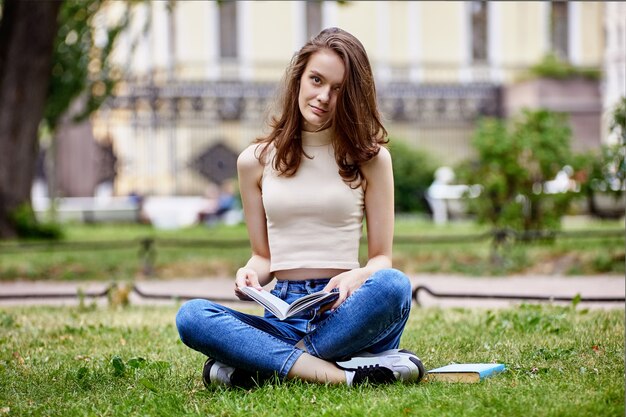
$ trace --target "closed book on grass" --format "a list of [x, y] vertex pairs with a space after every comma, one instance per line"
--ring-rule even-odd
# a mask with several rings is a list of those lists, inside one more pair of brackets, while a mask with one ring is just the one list
[[504, 371], [505, 367], [505, 364], [485, 363], [468, 363], [466, 364], [452, 364], [442, 367], [430, 370], [427, 375], [426, 379], [429, 381], [442, 382], [452, 382], [473, 383], [478, 382], [485, 378], [489, 377]]

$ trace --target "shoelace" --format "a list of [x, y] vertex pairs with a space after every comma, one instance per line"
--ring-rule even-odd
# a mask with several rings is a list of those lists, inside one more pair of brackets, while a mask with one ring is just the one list
[[366, 380], [372, 384], [392, 382], [396, 380], [392, 370], [388, 368], [380, 366], [378, 363], [374, 365], [358, 366], [355, 372], [355, 380], [354, 382], [358, 383], [363, 382]]
[[375, 364], [371, 365], [357, 366], [356, 370], [366, 370], [370, 369], [381, 368], [380, 364]]

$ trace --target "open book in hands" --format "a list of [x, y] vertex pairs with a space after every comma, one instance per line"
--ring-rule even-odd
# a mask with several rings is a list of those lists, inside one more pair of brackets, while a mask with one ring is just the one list
[[295, 301], [291, 304], [289, 304], [265, 290], [259, 290], [253, 287], [241, 287], [240, 290], [252, 299], [264, 307], [282, 321], [290, 317], [305, 313], [310, 310], [335, 300], [339, 297], [339, 292], [325, 292], [321, 291], [304, 296]]

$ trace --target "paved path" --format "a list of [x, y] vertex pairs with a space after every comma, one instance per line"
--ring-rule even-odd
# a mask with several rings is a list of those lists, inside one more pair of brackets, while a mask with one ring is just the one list
[[[419, 274], [411, 277], [413, 287], [425, 286], [436, 293], [457, 294], [516, 295], [551, 297], [573, 297], [579, 294], [583, 297], [625, 298], [625, 277], [617, 275], [579, 276], [556, 276], [538, 275], [502, 277], [475, 277], [429, 274]], [[220, 300], [228, 304], [242, 305], [233, 296], [233, 282], [231, 278], [204, 278], [202, 279], [148, 280], [138, 281], [134, 284], [144, 293], [165, 296], [201, 297]], [[17, 281], [0, 283], [0, 295], [68, 293], [73, 295], [80, 289], [87, 293], [104, 291], [111, 283], [77, 282], [42, 282]], [[421, 306], [460, 307], [502, 307], [520, 303], [521, 300], [475, 299], [464, 298], [434, 297], [421, 290], [418, 297]], [[36, 304], [73, 305], [77, 304], [77, 298], [63, 298], [0, 299], [0, 306]], [[143, 298], [132, 292], [130, 298], [132, 304], [150, 304], [170, 303], [174, 301]], [[589, 303], [582, 302], [580, 306], [606, 308], [624, 308], [624, 302], [600, 303]], [[106, 297], [98, 297], [98, 303], [107, 303]]]

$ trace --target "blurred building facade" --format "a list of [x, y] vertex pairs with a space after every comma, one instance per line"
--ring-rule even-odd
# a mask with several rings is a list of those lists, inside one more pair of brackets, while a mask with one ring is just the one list
[[[111, 139], [117, 159], [115, 193], [121, 195], [132, 193], [167, 195], [202, 194], [207, 181], [218, 182], [234, 173], [234, 156], [267, 129], [263, 124], [276, 93], [276, 87], [294, 53], [323, 27], [339, 26], [361, 39], [373, 65], [381, 108], [392, 140], [401, 140], [428, 152], [442, 164], [452, 164], [472, 155], [470, 140], [476, 121], [482, 116], [507, 116], [502, 90], [523, 80], [528, 68], [551, 52], [575, 65], [596, 68], [609, 65], [607, 56], [615, 45], [605, 45], [604, 26], [608, 25], [610, 5], [599, 2], [516, 2], [318, 1], [205, 1], [201, 2], [167, 1], [142, 3], [132, 9], [131, 26], [115, 50], [115, 59], [128, 75], [115, 96], [92, 120], [95, 137]], [[594, 101], [582, 111], [602, 113], [602, 105], [612, 101], [597, 82]], [[102, 19], [113, 19], [128, 11], [122, 3], [113, 3]], [[581, 142], [585, 146], [598, 146], [602, 135], [599, 127]], [[604, 90], [613, 89], [606, 82]], [[214, 164], [209, 170], [203, 164]]]
[[603, 115], [605, 129], [603, 129], [605, 141], [611, 143], [617, 143], [618, 138], [606, 134], [609, 125], [611, 121], [611, 115], [615, 106], [622, 97], [626, 97], [626, 2], [608, 2], [604, 5], [605, 9], [604, 18], [605, 39], [604, 68], [605, 74], [604, 78]]

